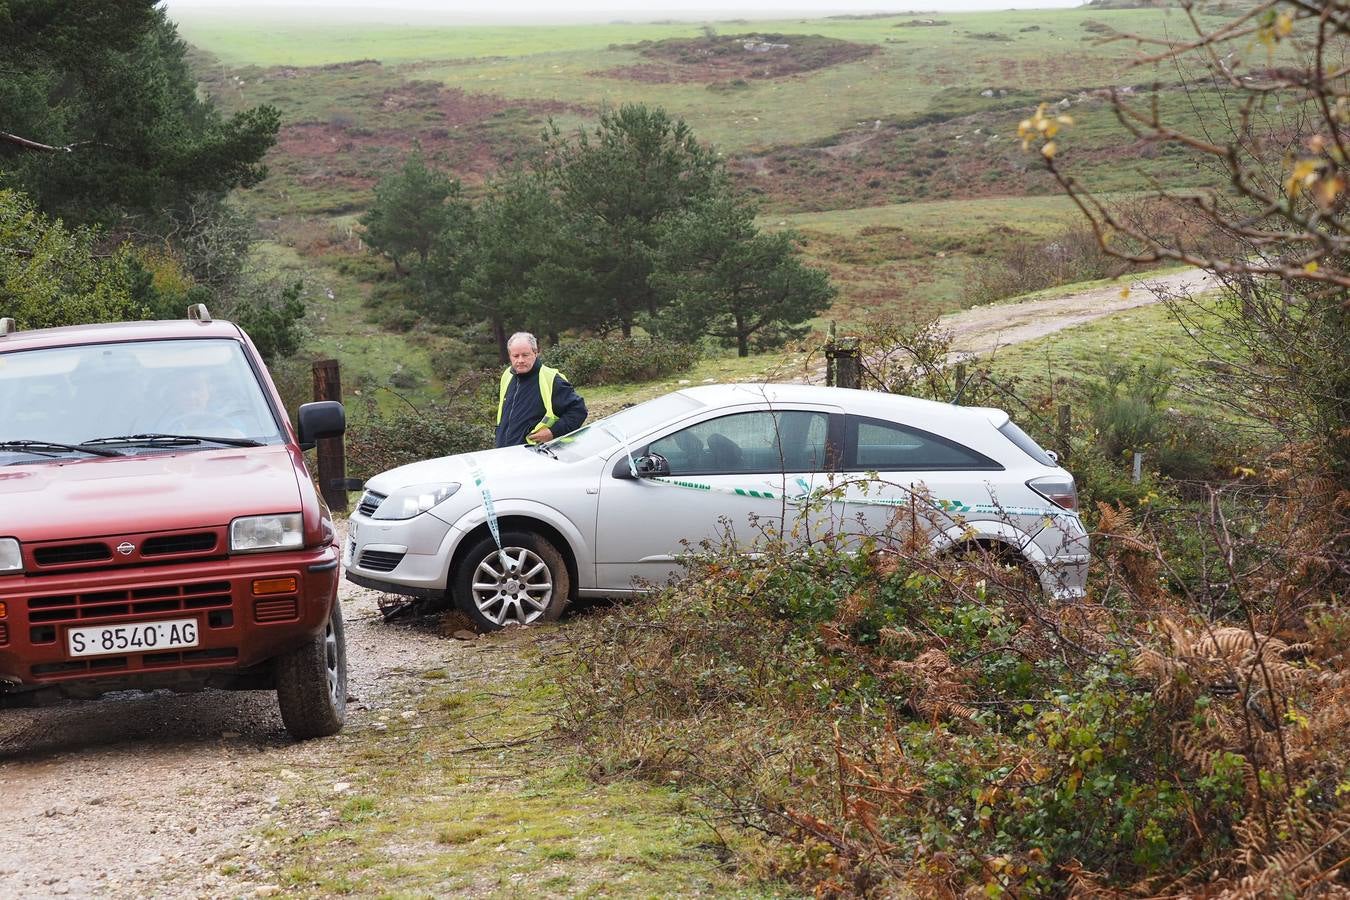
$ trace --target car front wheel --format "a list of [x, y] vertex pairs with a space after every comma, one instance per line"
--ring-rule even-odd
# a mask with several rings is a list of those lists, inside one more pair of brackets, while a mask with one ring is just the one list
[[331, 735], [340, 731], [345, 723], [347, 694], [347, 667], [342, 614], [340, 605], [335, 598], [332, 611], [323, 631], [305, 644], [278, 658], [276, 666], [277, 693], [282, 720], [290, 734], [299, 740]]
[[570, 593], [570, 577], [564, 560], [556, 548], [544, 538], [528, 532], [506, 532], [501, 535], [501, 547], [489, 536], [477, 543], [465, 557], [457, 573], [454, 594], [459, 608], [483, 630], [497, 630], [510, 625], [524, 625], [558, 620], [567, 605]]

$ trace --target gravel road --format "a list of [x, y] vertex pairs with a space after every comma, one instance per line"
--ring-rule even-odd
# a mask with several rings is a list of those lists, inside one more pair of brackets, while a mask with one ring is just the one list
[[[957, 358], [990, 354], [1001, 347], [1025, 342], [1125, 310], [1157, 302], [1160, 297], [1202, 292], [1219, 286], [1215, 278], [1202, 271], [1193, 269], [1166, 275], [1142, 277], [1131, 282], [1102, 286], [1055, 298], [980, 306], [942, 317], [939, 325], [953, 334], [952, 355]], [[1122, 289], [1128, 283], [1128, 295], [1122, 296]]]
[[[28, 710], [0, 710], [0, 788], [9, 840], [0, 860], [0, 898], [266, 896], [281, 891], [250, 858], [258, 846], [257, 827], [274, 819], [283, 779], [334, 765], [335, 738], [295, 744], [285, 733], [272, 692], [208, 692], [189, 695], [127, 693], [92, 702]], [[472, 663], [461, 642], [381, 623], [374, 593], [343, 582], [340, 593], [347, 622], [350, 694], [348, 730], [371, 727], [415, 688], [415, 673], [433, 667]]]

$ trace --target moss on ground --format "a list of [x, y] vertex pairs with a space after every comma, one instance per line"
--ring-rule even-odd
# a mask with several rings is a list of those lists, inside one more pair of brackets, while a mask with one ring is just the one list
[[[589, 777], [587, 760], [554, 729], [553, 713], [560, 699], [547, 647], [558, 631], [536, 629], [454, 645], [454, 671], [433, 670], [408, 674], [400, 695], [335, 738], [332, 768], [303, 773], [279, 769], [276, 779], [285, 786], [274, 822], [262, 828], [266, 850], [259, 861], [288, 896], [313, 897], [340, 895], [389, 897], [476, 896], [770, 896], [774, 889], [749, 886], [724, 865], [716, 834], [693, 813], [680, 792], [627, 780], [600, 782]], [[240, 862], [229, 857], [218, 862], [221, 873]]]

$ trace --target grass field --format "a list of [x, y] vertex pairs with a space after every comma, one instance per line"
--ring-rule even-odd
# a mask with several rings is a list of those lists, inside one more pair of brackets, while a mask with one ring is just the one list
[[410, 79], [429, 80], [477, 94], [538, 103], [559, 103], [577, 107], [578, 121], [601, 106], [640, 101], [661, 106], [687, 120], [701, 137], [731, 154], [824, 139], [862, 122], [920, 116], [943, 91], [1001, 89], [1048, 100], [1060, 100], [1064, 92], [1173, 78], [1173, 73], [1129, 69], [1136, 52], [1128, 42], [1099, 45], [1095, 22], [1123, 32], [1157, 36], [1186, 27], [1180, 18], [1158, 10], [1079, 10], [1013, 11], [943, 15], [941, 27], [904, 27], [916, 16], [868, 19], [828, 19], [709, 23], [720, 34], [818, 35], [877, 47], [880, 51], [864, 60], [785, 79], [749, 79], [731, 91], [709, 90], [707, 83], [654, 83], [605, 75], [613, 69], [642, 62], [636, 51], [625, 47], [641, 41], [699, 37], [702, 27], [691, 23], [514, 27], [357, 26], [344, 22], [296, 23], [180, 17], [183, 37], [232, 68], [320, 67], [372, 59]]

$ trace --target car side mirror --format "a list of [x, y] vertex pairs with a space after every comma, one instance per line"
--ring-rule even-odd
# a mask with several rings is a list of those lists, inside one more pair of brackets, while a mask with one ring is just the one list
[[303, 450], [313, 449], [319, 439], [339, 437], [345, 432], [345, 411], [341, 403], [336, 401], [318, 401], [300, 405], [297, 414], [299, 447]]
[[670, 476], [671, 472], [668, 460], [661, 454], [653, 453], [636, 458], [635, 462], [638, 478]]
[[668, 460], [663, 455], [653, 453], [637, 457], [633, 461], [633, 466], [636, 470], [636, 477], [630, 469], [628, 455], [620, 455], [612, 471], [612, 477], [622, 480], [632, 480], [638, 478], [669, 476], [671, 472]]

